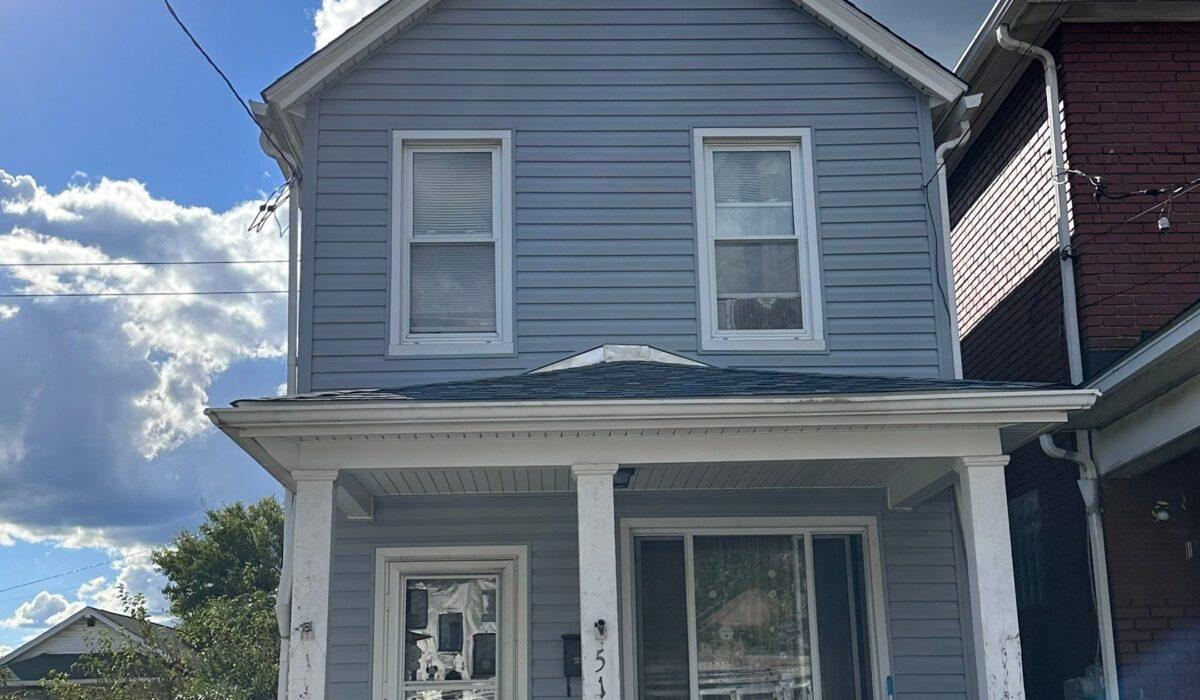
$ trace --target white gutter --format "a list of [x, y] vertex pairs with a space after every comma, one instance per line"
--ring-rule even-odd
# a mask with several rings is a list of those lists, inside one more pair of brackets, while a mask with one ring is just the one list
[[[940, 209], [941, 238], [943, 273], [946, 283], [946, 296], [952, 335], [952, 354], [955, 379], [963, 379], [961, 343], [961, 336], [958, 319], [952, 256], [952, 244], [946, 166], [946, 158], [949, 153], [966, 144], [971, 136], [970, 122], [966, 118], [959, 122], [960, 135], [937, 146], [935, 153], [935, 163]], [[962, 108], [964, 112], [978, 107], [983, 95], [976, 94], [964, 97]]]
[[1043, 64], [1051, 147], [1054, 164], [1053, 176], [1056, 182], [1055, 195], [1057, 210], [1057, 227], [1064, 314], [1064, 324], [1071, 383], [1079, 387], [1083, 382], [1083, 374], [1071, 235], [1068, 206], [1068, 182], [1062, 175], [1066, 169], [1062, 138], [1063, 134], [1056, 60], [1052, 53], [1041, 47], [1011, 38], [1007, 25], [1001, 25], [996, 32], [997, 41], [1002, 48], [1025, 55], [1035, 56]]
[[[1041, 448], [1048, 456], [1074, 462], [1079, 465], [1080, 477], [1077, 482], [1085, 504], [1089, 544], [1089, 556], [1092, 572], [1091, 581], [1097, 618], [1101, 657], [1104, 679], [1104, 697], [1108, 700], [1119, 700], [1119, 691], [1114, 643], [1114, 635], [1106, 558], [1105, 541], [1099, 495], [1099, 478], [1094, 462], [1083, 453], [1066, 450], [1056, 445], [1052, 435], [1044, 434], [1039, 437]], [[1086, 431], [1078, 431], [1077, 435], [1081, 434], [1086, 438]]]

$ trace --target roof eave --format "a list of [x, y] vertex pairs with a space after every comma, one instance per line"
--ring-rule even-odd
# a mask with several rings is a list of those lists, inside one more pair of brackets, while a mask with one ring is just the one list
[[772, 424], [837, 425], [955, 424], [965, 422], [1002, 426], [1023, 423], [1051, 423], [1065, 421], [1070, 414], [1089, 408], [1100, 395], [1095, 390], [1049, 389], [1044, 390], [958, 391], [882, 394], [626, 400], [489, 401], [485, 402], [431, 401], [380, 401], [268, 402], [206, 411], [212, 421], [233, 438], [287, 437], [342, 434], [417, 434], [462, 431], [589, 429], [698, 426]]

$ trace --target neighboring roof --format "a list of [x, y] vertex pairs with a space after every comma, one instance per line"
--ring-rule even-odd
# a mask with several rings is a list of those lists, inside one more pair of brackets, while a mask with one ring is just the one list
[[[57, 636], [83, 618], [91, 617], [108, 628], [117, 630], [130, 634], [133, 638], [141, 640], [141, 622], [129, 616], [89, 606], [86, 606], [0, 659], [0, 665], [13, 668], [15, 664], [27, 669], [37, 666], [25, 664], [25, 662], [39, 656], [73, 656], [71, 655], [38, 655], [34, 653], [45, 643]], [[150, 623], [157, 628], [174, 631], [171, 627], [157, 623]], [[18, 678], [25, 678], [19, 674]]]
[[[375, 51], [383, 44], [430, 13], [443, 0], [389, 0], [362, 20], [279, 78], [263, 91], [264, 99], [284, 111], [292, 109], [306, 100], [329, 81]], [[790, 0], [795, 4], [875, 58], [931, 97], [935, 104], [951, 102], [966, 89], [966, 85], [949, 70], [894, 33], [847, 0]]]
[[46, 678], [53, 672], [64, 674], [73, 679], [79, 679], [85, 677], [75, 666], [78, 661], [83, 658], [84, 654], [57, 654], [52, 653], [33, 656], [20, 661], [4, 665], [15, 677], [19, 681], [38, 681]]
[[237, 401], [234, 405], [265, 402], [441, 401], [469, 402], [508, 401], [683, 399], [695, 398], [848, 395], [1046, 389], [1046, 384], [862, 376], [716, 368], [647, 361], [625, 360], [555, 370], [468, 381], [426, 384], [391, 389], [368, 389], [318, 392], [289, 396]]
[[[970, 84], [973, 91], [984, 94], [983, 108], [972, 118], [972, 132], [979, 134], [1004, 101], [1006, 96], [1023, 74], [1032, 58], [1002, 49], [997, 44], [996, 29], [1006, 24], [1014, 38], [1043, 46], [1063, 22], [1182, 21], [1200, 20], [1200, 4], [1194, 0], [1065, 0], [1061, 2], [1042, 0], [997, 0], [994, 4], [955, 66], [955, 72], [961, 79]], [[944, 140], [956, 125], [944, 122], [939, 129], [939, 141]], [[948, 170], [953, 171], [964, 153], [954, 153], [948, 162]]]
[[1109, 368], [1090, 380], [1084, 387], [1101, 391], [1101, 397], [1091, 409], [1076, 416], [1070, 423], [1070, 428], [1101, 428], [1125, 416], [1166, 393], [1200, 373], [1200, 301], [1180, 314], [1152, 335], [1139, 343]]

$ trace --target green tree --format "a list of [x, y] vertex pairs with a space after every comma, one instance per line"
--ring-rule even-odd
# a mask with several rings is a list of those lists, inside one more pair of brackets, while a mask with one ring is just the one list
[[110, 635], [96, 642], [97, 651], [82, 658], [75, 669], [101, 681], [87, 686], [73, 684], [63, 675], [46, 680], [43, 687], [54, 700], [135, 700], [167, 698], [174, 700], [270, 700], [276, 696], [279, 638], [274, 609], [282, 557], [283, 509], [272, 497], [247, 506], [239, 503], [206, 512], [206, 519], [194, 532], [182, 531], [168, 547], [156, 551], [153, 558], [170, 582], [163, 591], [179, 624], [170, 632], [152, 622], [142, 596], [123, 596], [125, 612], [137, 622], [138, 635]]
[[155, 552], [153, 559], [170, 581], [163, 591], [171, 603], [171, 613], [183, 619], [215, 599], [234, 598], [262, 591], [273, 597], [278, 586], [282, 557], [283, 514], [281, 506], [274, 498], [266, 498], [248, 506], [238, 502], [218, 510], [206, 510], [206, 520], [193, 532], [185, 531], [178, 535], [169, 547]]

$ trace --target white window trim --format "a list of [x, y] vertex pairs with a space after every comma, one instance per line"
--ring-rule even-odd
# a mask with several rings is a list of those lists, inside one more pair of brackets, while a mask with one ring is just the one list
[[[811, 128], [735, 129], [693, 129], [693, 154], [700, 310], [701, 350], [709, 351], [826, 351], [825, 342], [814, 160]], [[799, 263], [805, 328], [801, 330], [719, 331], [717, 320], [715, 254], [715, 202], [711, 199], [712, 146], [785, 146], [794, 148], [792, 177], [795, 230], [799, 239]]]
[[[391, 629], [396, 625], [404, 603], [398, 600], [393, 611], [390, 604], [391, 575], [398, 570], [406, 575], [495, 574], [501, 578], [500, 611], [501, 627], [501, 638], [497, 640], [498, 658], [498, 697], [526, 700], [531, 696], [529, 665], [530, 661], [529, 548], [525, 546], [386, 547], [375, 549], [375, 568], [372, 667], [372, 700], [397, 700], [393, 687], [395, 671], [388, 665], [401, 657], [387, 647]], [[505, 652], [513, 655], [511, 659], [504, 659]]]
[[[389, 332], [388, 355], [402, 357], [425, 356], [513, 354], [513, 221], [512, 131], [430, 130], [392, 131], [391, 172], [391, 222], [389, 280]], [[412, 334], [408, 332], [408, 242], [411, 225], [411, 184], [405, 177], [411, 147], [494, 150], [496, 161], [493, 171], [493, 203], [496, 255], [496, 331], [492, 333], [436, 334]], [[445, 237], [444, 242], [458, 242], [459, 238]]]
[[[865, 576], [868, 584], [868, 630], [872, 643], [872, 665], [874, 698], [888, 698], [888, 680], [891, 676], [889, 635], [878, 521], [875, 516], [815, 516], [811, 517], [685, 518], [626, 518], [621, 521], [619, 543], [620, 548], [622, 640], [624, 671], [623, 685], [626, 697], [639, 697], [637, 643], [636, 637], [634, 563], [634, 538], [640, 536], [769, 535], [856, 534], [863, 535]], [[685, 550], [688, 586], [689, 642], [691, 668], [696, 668], [696, 641], [694, 637], [694, 603], [691, 585], [691, 547]], [[810, 596], [816, 591], [812, 585], [811, 547], [806, 547]], [[814, 681], [819, 681], [818, 648], [813, 646]], [[818, 638], [815, 615], [810, 623], [814, 640]], [[821, 700], [818, 687], [815, 700]]]

